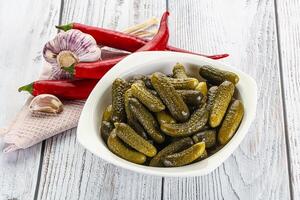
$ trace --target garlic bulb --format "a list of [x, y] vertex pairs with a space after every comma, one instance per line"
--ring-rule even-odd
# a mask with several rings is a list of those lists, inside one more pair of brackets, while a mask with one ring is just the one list
[[87, 34], [75, 29], [72, 29], [65, 32], [58, 33], [54, 39], [46, 43], [43, 50], [43, 55], [46, 61], [50, 63], [53, 67], [52, 79], [68, 78], [69, 74], [60, 68], [63, 67], [68, 67], [79, 62], [92, 62], [101, 59], [101, 49], [97, 45], [96, 41], [91, 35]]
[[29, 110], [35, 113], [35, 112], [54, 113], [56, 114], [62, 112], [63, 110], [63, 105], [61, 101], [55, 96], [50, 94], [42, 94], [33, 98], [29, 106]]

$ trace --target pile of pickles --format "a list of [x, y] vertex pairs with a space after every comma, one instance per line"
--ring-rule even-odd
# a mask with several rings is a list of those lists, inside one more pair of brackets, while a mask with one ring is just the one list
[[186, 165], [200, 161], [215, 153], [228, 143], [235, 133], [243, 117], [244, 109], [242, 102], [235, 97], [235, 86], [238, 82], [239, 78], [235, 73], [214, 68], [211, 66], [201, 66], [199, 70], [202, 81], [187, 75], [185, 68], [182, 64], [178, 63], [173, 68], [173, 73], [169, 76], [159, 72], [148, 75], [137, 75], [128, 81], [118, 78], [112, 83], [112, 104], [107, 107], [103, 113], [101, 125], [101, 135], [110, 150], [115, 154], [122, 158], [134, 163], [156, 167], [177, 167]]

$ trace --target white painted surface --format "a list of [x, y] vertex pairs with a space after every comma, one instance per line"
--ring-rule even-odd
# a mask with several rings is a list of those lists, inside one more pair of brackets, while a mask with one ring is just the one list
[[281, 47], [282, 71], [285, 104], [286, 108], [288, 141], [289, 141], [290, 162], [291, 168], [291, 179], [293, 191], [295, 199], [300, 199], [300, 122], [299, 118], [300, 108], [300, 37], [300, 2], [291, 0], [277, 0], [278, 26], [280, 43]]
[[[44, 1], [34, 0], [25, 0], [21, 1], [13, 0], [8, 1], [0, 1], [0, 95], [0, 127], [2, 127], [12, 120], [27, 98], [29, 94], [19, 94], [17, 91], [18, 87], [31, 82], [37, 78], [42, 66], [42, 59], [41, 52], [44, 44], [47, 40], [55, 35], [56, 31], [53, 26], [58, 23], [60, 6], [60, 1], [56, 0], [48, 0]], [[41, 153], [41, 143], [26, 150], [17, 152], [7, 155], [0, 153], [0, 199], [33, 199], [38, 176], [39, 165]], [[0, 146], [1, 152], [4, 144], [0, 142]]]
[[[37, 187], [38, 199], [162, 199], [242, 199], [290, 199], [289, 179], [291, 180], [294, 198], [299, 200], [299, 176], [299, 116], [299, 68], [299, 3], [291, 0], [277, 0], [277, 6], [281, 51], [278, 52], [274, 1], [270, 0], [251, 1], [241, 0], [222, 1], [196, 0], [169, 0], [171, 36], [169, 41], [176, 46], [205, 53], [230, 53], [231, 57], [224, 60], [256, 78], [259, 90], [258, 112], [256, 121], [238, 150], [219, 168], [207, 176], [191, 178], [164, 178], [140, 175], [118, 168], [106, 163], [87, 152], [76, 142], [74, 129], [47, 141], [42, 165], [40, 167], [41, 145], [37, 145], [27, 150], [8, 155], [0, 154], [0, 199], [33, 199]], [[41, 65], [41, 49], [46, 40], [52, 38], [56, 31], [53, 27], [59, 21], [60, 1], [13, 0], [9, 1], [0, 1], [0, 39], [1, 43], [0, 58], [0, 126], [7, 124], [21, 107], [27, 95], [17, 93], [16, 88], [37, 78]], [[83, 1], [69, 0], [64, 2], [62, 17], [63, 23], [74, 21], [121, 30], [135, 23], [140, 22], [153, 16], [159, 17], [166, 7], [165, 1], [127, 0], [111, 1], [107, 0]], [[280, 78], [279, 52], [282, 57], [283, 87], [286, 108], [283, 107]], [[291, 163], [287, 159], [285, 134], [288, 134]], [[288, 133], [284, 132], [283, 110], [286, 109]], [[291, 167], [291, 178], [288, 173], [288, 163]], [[38, 177], [38, 168], [41, 167], [41, 176]]]

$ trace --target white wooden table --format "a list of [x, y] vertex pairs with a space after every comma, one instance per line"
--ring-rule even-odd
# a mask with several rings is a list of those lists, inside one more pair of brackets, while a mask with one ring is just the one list
[[210, 174], [202, 177], [186, 178], [167, 178], [142, 175], [113, 166], [94, 156], [81, 147], [76, 141], [75, 128], [28, 149], [5, 155], [0, 152], [0, 200], [12, 199], [16, 200], [31, 199], [139, 199], [198, 199], [284, 199], [300, 199], [300, 124], [299, 120], [300, 106], [300, 2], [296, 0], [162, 0], [92, 0], [88, 1], [76, 0], [10, 0], [0, 2], [0, 127], [6, 125], [22, 106], [27, 96], [16, 91], [19, 86], [32, 81], [37, 78], [42, 66], [41, 50], [45, 42], [53, 37], [57, 32], [53, 25], [74, 21], [119, 30], [154, 16], [159, 17], [167, 7], [171, 13], [169, 22], [171, 32], [170, 43], [189, 50], [211, 54], [228, 52], [231, 56], [223, 61], [235, 66], [248, 73], [257, 80], [258, 88], [258, 103], [256, 119], [242, 144], [226, 162]]

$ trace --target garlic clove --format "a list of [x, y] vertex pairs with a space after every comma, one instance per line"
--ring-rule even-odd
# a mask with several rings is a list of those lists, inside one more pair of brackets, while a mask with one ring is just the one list
[[33, 98], [29, 106], [29, 110], [33, 112], [53, 113], [57, 114], [63, 111], [63, 105], [61, 101], [55, 96], [50, 94], [42, 94]]

